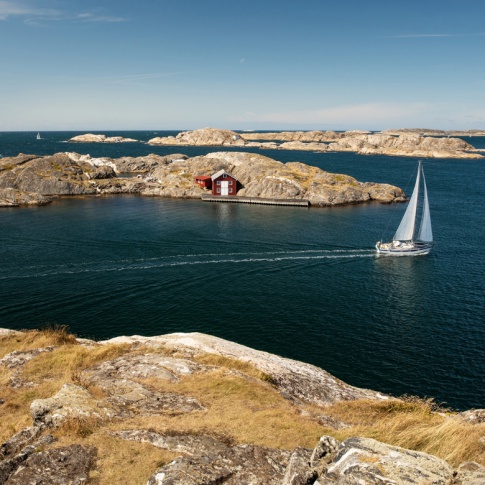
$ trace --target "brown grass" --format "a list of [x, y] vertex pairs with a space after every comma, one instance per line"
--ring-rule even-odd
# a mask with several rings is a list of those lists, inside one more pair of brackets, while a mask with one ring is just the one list
[[215, 354], [205, 353], [197, 356], [193, 359], [198, 363], [237, 371], [247, 375], [270, 383], [272, 380], [270, 376], [259, 369], [249, 362], [235, 359]]
[[196, 397], [207, 410], [191, 413], [171, 416], [134, 418], [131, 424], [136, 427], [152, 427], [163, 433], [170, 429], [179, 433], [209, 430], [236, 442], [285, 449], [292, 449], [296, 446], [314, 447], [325, 428], [309, 418], [301, 415], [298, 409], [286, 400], [269, 384], [222, 370], [215, 370], [202, 375], [189, 375], [177, 383], [173, 383], [152, 378], [140, 381], [159, 391], [171, 392]]
[[77, 435], [66, 435], [56, 434], [59, 440], [50, 447], [66, 446], [76, 443], [86, 446], [95, 446], [97, 450], [97, 464], [95, 469], [90, 472], [90, 478], [92, 482], [101, 485], [123, 484], [130, 485], [146, 484], [150, 476], [159, 467], [169, 463], [179, 454], [159, 449], [149, 444], [121, 440], [108, 434], [103, 430], [97, 429], [85, 437]]
[[329, 414], [352, 425], [352, 427], [333, 433], [336, 438], [342, 440], [352, 436], [364, 436], [394, 445], [435, 455], [445, 460], [455, 467], [465, 461], [476, 461], [485, 465], [485, 445], [478, 440], [485, 435], [485, 424], [479, 425], [473, 425], [453, 417], [453, 413], [448, 410], [440, 410], [434, 401], [405, 397], [401, 400], [379, 401], [364, 400], [338, 403], [328, 409]]

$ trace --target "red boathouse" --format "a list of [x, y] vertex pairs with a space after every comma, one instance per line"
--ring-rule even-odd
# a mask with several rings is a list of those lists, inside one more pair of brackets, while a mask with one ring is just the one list
[[204, 175], [200, 175], [195, 177], [195, 182], [200, 186], [204, 188], [211, 189], [212, 187], [212, 180], [211, 176]]
[[220, 171], [212, 175], [211, 179], [212, 183], [212, 195], [221, 196], [232, 196], [236, 195], [238, 188], [238, 180], [232, 175], [228, 173], [221, 169]]

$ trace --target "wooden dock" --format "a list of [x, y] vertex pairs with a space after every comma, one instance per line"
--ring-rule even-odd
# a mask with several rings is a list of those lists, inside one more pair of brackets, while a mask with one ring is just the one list
[[304, 199], [276, 199], [253, 197], [225, 196], [216, 196], [203, 194], [201, 197], [202, 200], [208, 202], [231, 203], [259, 204], [266, 205], [291, 206], [309, 207], [310, 205], [309, 201]]

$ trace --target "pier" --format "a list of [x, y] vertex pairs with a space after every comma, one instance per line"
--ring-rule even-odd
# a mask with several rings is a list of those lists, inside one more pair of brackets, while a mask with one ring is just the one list
[[202, 201], [210, 202], [229, 203], [236, 203], [255, 204], [268, 205], [291, 206], [309, 207], [311, 203], [307, 200], [303, 199], [276, 199], [253, 197], [225, 196], [204, 195], [201, 196]]

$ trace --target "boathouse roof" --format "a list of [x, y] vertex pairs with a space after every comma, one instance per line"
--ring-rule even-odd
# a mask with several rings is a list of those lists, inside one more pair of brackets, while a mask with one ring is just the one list
[[239, 182], [239, 180], [233, 175], [227, 172], [223, 169], [213, 174], [211, 178], [213, 181], [225, 174], [232, 178], [233, 179]]

